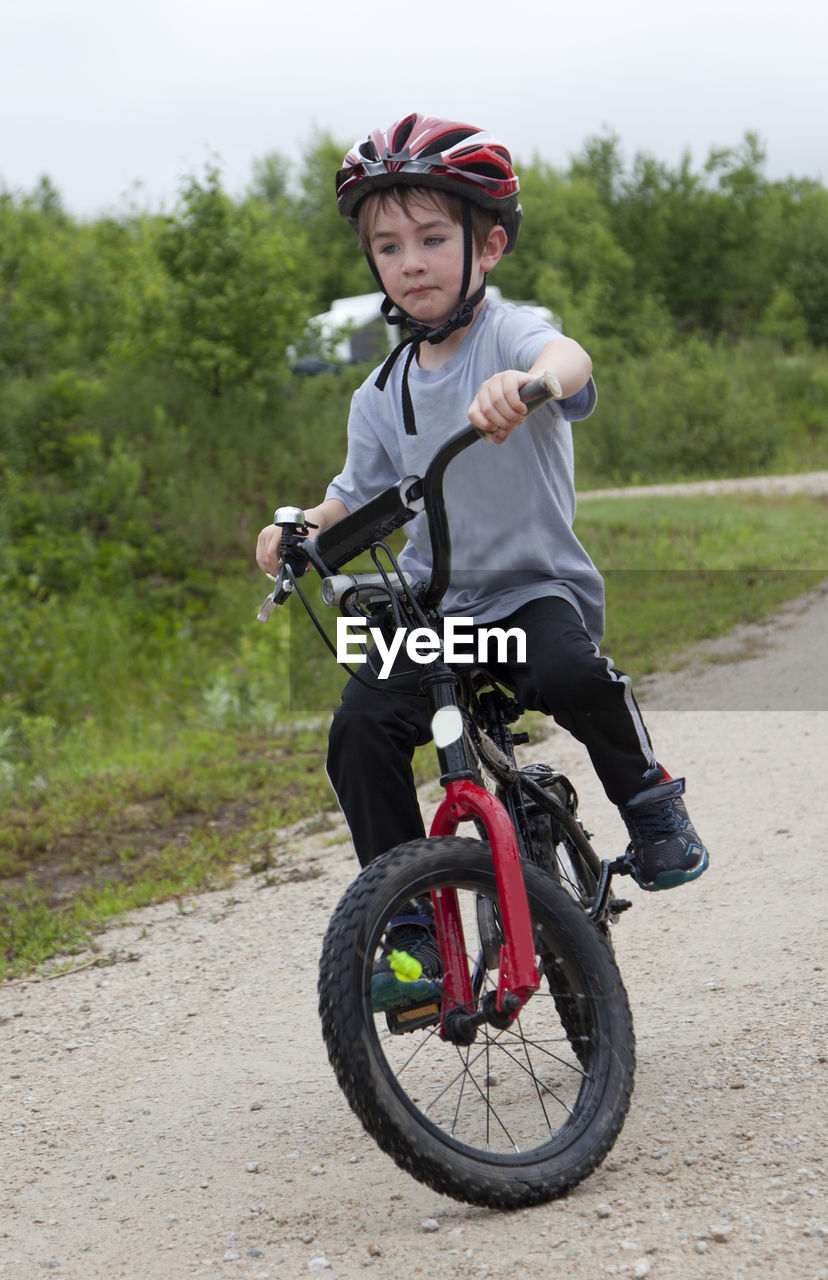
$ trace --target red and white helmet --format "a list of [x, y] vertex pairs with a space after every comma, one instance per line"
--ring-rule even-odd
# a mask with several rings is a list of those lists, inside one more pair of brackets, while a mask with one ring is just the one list
[[386, 130], [374, 130], [364, 142], [356, 143], [345, 158], [336, 178], [337, 201], [340, 213], [355, 225], [358, 205], [371, 192], [400, 184], [441, 189], [495, 211], [507, 234], [506, 253], [515, 247], [523, 213], [518, 200], [519, 182], [513, 170], [509, 150], [489, 133], [469, 125], [414, 113], [395, 123]]

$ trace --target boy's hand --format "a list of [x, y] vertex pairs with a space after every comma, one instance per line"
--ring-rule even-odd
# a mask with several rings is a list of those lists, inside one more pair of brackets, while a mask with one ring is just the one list
[[256, 554], [257, 563], [263, 572], [277, 577], [280, 567], [280, 547], [282, 535], [282, 529], [278, 526], [271, 524], [263, 529], [258, 536]]
[[506, 370], [486, 380], [481, 386], [468, 411], [469, 422], [479, 430], [490, 433], [495, 444], [502, 444], [523, 421], [527, 415], [526, 407], [519, 398], [519, 388], [531, 378], [529, 374], [515, 370]]
[[[266, 573], [277, 577], [281, 566], [280, 551], [282, 536], [282, 528], [274, 523], [262, 529], [257, 539], [256, 559], [259, 567]], [[334, 498], [323, 501], [319, 506], [304, 510], [304, 519], [309, 529], [312, 538], [330, 525], [348, 514], [348, 510], [339, 499]], [[309, 572], [312, 566], [308, 563], [304, 572]]]

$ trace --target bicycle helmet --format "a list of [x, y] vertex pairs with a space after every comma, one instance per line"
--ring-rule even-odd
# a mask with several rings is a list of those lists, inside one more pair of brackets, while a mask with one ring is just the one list
[[512, 167], [509, 150], [489, 133], [469, 125], [414, 113], [395, 123], [386, 130], [374, 130], [365, 141], [356, 144], [346, 156], [335, 180], [339, 212], [356, 226], [358, 206], [370, 192], [397, 185], [423, 186], [444, 190], [496, 212], [507, 234], [506, 253], [514, 249], [523, 214], [518, 199], [519, 181]]
[[[366, 140], [353, 145], [336, 176], [336, 192], [339, 211], [357, 230], [359, 206], [370, 193], [401, 185], [442, 190], [460, 197], [464, 240], [464, 267], [457, 308], [446, 322], [429, 329], [396, 309], [394, 302], [386, 295], [381, 310], [388, 324], [406, 326], [410, 333], [388, 357], [375, 383], [382, 391], [397, 359], [407, 345], [411, 344], [402, 373], [402, 408], [406, 433], [417, 434], [407, 372], [422, 341], [437, 344], [473, 321], [475, 309], [485, 295], [485, 279], [472, 296], [467, 296], [472, 271], [472, 228], [470, 202], [491, 210], [507, 234], [506, 253], [515, 247], [522, 219], [518, 179], [512, 168], [510, 152], [489, 133], [470, 125], [412, 113], [384, 130], [374, 130]], [[383, 290], [381, 278], [369, 253], [365, 253], [372, 271]]]

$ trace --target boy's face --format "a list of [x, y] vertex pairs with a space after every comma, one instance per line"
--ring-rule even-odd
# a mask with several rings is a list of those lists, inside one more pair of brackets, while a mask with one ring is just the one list
[[[387, 294], [397, 306], [412, 318], [429, 327], [436, 327], [448, 319], [457, 309], [463, 277], [464, 259], [464, 239], [462, 226], [452, 219], [436, 193], [423, 192], [408, 201], [408, 211], [394, 201], [376, 202], [368, 214], [368, 247]], [[473, 245], [471, 277], [467, 293], [472, 294], [482, 282], [484, 272], [490, 270], [502, 252], [487, 245], [483, 254]]]

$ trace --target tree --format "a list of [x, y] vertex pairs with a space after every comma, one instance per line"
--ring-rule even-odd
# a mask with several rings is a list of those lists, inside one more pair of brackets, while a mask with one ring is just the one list
[[508, 297], [518, 300], [535, 300], [561, 317], [568, 333], [585, 341], [626, 328], [629, 333], [635, 290], [633, 262], [614, 237], [610, 213], [590, 180], [580, 176], [567, 178], [537, 160], [521, 171], [521, 201], [525, 215], [516, 251], [499, 262], [494, 279]]
[[579, 156], [575, 157], [570, 168], [570, 177], [585, 179], [593, 186], [598, 193], [604, 206], [609, 210], [613, 209], [619, 197], [624, 170], [624, 164], [620, 148], [620, 139], [613, 131], [587, 139]]
[[700, 173], [695, 171], [688, 151], [674, 170], [643, 152], [636, 155], [629, 176], [619, 175], [618, 154], [606, 144], [588, 143], [578, 169], [593, 182], [611, 211], [611, 226], [621, 246], [633, 260], [638, 287], [670, 310], [681, 330], [737, 335], [754, 330], [773, 295], [775, 263], [772, 229], [773, 193], [762, 172], [766, 154], [757, 134], [747, 133], [739, 147], [713, 149]]
[[792, 205], [783, 238], [783, 256], [785, 263], [785, 282], [799, 304], [812, 342], [823, 345], [828, 344], [828, 190], [814, 183], [809, 183], [792, 192]]
[[289, 238], [272, 209], [253, 197], [237, 205], [222, 189], [219, 171], [210, 166], [202, 182], [193, 176], [184, 184], [179, 212], [168, 220], [160, 238], [159, 253], [172, 287], [166, 305], [163, 341], [176, 363], [215, 396], [241, 384], [263, 385], [272, 381], [284, 359], [285, 348], [301, 331], [309, 312], [301, 291], [300, 271], [306, 250], [296, 230]]
[[378, 286], [366, 262], [355, 234], [337, 209], [335, 177], [347, 149], [327, 135], [317, 134], [308, 148], [299, 178], [299, 194], [296, 207], [299, 223], [306, 233], [311, 252], [307, 282], [320, 310], [327, 310], [335, 299], [375, 291]]
[[275, 151], [253, 161], [252, 170], [252, 180], [248, 192], [253, 198], [266, 204], [277, 211], [284, 211], [288, 197], [291, 166], [286, 157]]
[[43, 180], [32, 196], [17, 197], [7, 192], [0, 194], [0, 374], [30, 376], [57, 362], [65, 363], [73, 340], [74, 316], [70, 302], [70, 247], [75, 231], [74, 225], [65, 215], [53, 187]]

